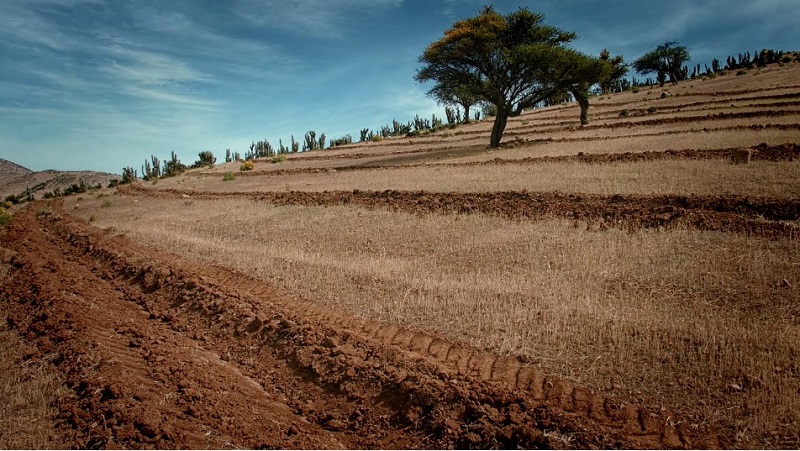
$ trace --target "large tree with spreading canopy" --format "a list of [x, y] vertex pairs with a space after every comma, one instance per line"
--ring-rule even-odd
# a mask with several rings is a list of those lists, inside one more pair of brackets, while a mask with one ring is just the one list
[[455, 22], [442, 38], [430, 44], [420, 58], [422, 65], [415, 77], [418, 82], [432, 81], [436, 84], [428, 93], [435, 97], [442, 89], [451, 90], [455, 87], [468, 93], [481, 102], [492, 104], [497, 110], [490, 140], [490, 147], [498, 147], [509, 117], [519, 115], [524, 109], [532, 107], [557, 93], [571, 92], [581, 104], [583, 117], [584, 107], [588, 110], [588, 88], [608, 75], [608, 64], [572, 49], [568, 45], [577, 35], [542, 23], [544, 16], [524, 8], [503, 16], [490, 7], [485, 7], [477, 16]]

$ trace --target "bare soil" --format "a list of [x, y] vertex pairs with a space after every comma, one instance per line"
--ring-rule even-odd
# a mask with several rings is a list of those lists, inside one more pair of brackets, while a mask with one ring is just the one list
[[542, 448], [671, 448], [724, 446], [712, 431], [678, 412], [656, 411], [618, 403], [551, 376], [516, 358], [490, 355], [430, 334], [354, 317], [284, 297], [266, 283], [224, 269], [197, 264], [139, 246], [122, 237], [105, 234], [63, 214], [57, 204], [36, 203], [17, 214], [0, 238], [5, 273], [0, 298], [8, 307], [7, 323], [34, 347], [31, 360], [50, 355], [56, 368], [64, 374], [69, 393], [59, 401], [58, 427], [69, 447], [182, 448], [280, 447], [285, 448]]

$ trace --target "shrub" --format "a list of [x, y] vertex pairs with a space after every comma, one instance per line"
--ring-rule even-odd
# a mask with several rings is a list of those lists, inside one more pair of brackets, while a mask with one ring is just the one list
[[273, 156], [270, 160], [271, 163], [274, 164], [278, 163], [282, 163], [287, 158], [282, 154], [278, 154], [280, 155]]
[[6, 209], [10, 209], [12, 206], [13, 205], [12, 202], [5, 200], [7, 201], [2, 202], [2, 207]]
[[95, 221], [95, 217], [94, 215], [90, 215], [88, 219], [88, 222], [91, 223]]
[[370, 139], [374, 142], [379, 142], [383, 140], [383, 136], [379, 135], [375, 135]]
[[110, 200], [105, 200], [101, 206], [103, 208], [107, 208], [111, 207], [111, 202]]
[[254, 163], [251, 161], [247, 161], [243, 162], [240, 168], [240, 171], [249, 171], [254, 169]]
[[4, 226], [10, 222], [12, 216], [5, 210], [6, 209], [0, 208], [0, 227]]
[[629, 110], [625, 109], [624, 109], [620, 112], [619, 116], [622, 117], [626, 117], [630, 116], [630, 114]]
[[737, 71], [736, 74], [738, 76], [746, 75], [747, 73], [747, 71], [743, 69]]
[[637, 87], [633, 87], [631, 91], [634, 93], [637, 93], [641, 90]]
[[224, 173], [222, 181], [231, 181], [235, 179], [234, 173], [232, 171], [228, 171]]

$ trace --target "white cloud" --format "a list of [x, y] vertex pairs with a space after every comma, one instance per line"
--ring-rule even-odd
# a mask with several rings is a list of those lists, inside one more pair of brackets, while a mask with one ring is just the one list
[[240, 18], [251, 23], [273, 29], [288, 31], [297, 35], [326, 38], [338, 38], [344, 36], [349, 25], [361, 19], [372, 12], [387, 8], [399, 8], [405, 0], [341, 0], [337, 1], [321, 0], [304, 0], [284, 1], [262, 0], [238, 0], [235, 7], [236, 12]]

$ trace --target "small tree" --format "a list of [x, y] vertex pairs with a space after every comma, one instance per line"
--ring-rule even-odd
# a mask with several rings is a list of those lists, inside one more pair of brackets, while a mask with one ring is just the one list
[[656, 73], [658, 82], [663, 86], [666, 81], [667, 76], [674, 85], [685, 79], [688, 71], [683, 68], [684, 64], [690, 59], [687, 47], [683, 46], [679, 46], [674, 42], [668, 41], [642, 56], [633, 63], [633, 68], [642, 75], [649, 73]]
[[[445, 81], [440, 83], [430, 90], [429, 95], [435, 99], [441, 105], [459, 105], [465, 110], [464, 119], [464, 123], [469, 122], [470, 112], [471, 107], [478, 103], [478, 97], [468, 89], [462, 85], [454, 84], [449, 84]], [[448, 120], [450, 123], [450, 118], [448, 115]]]

